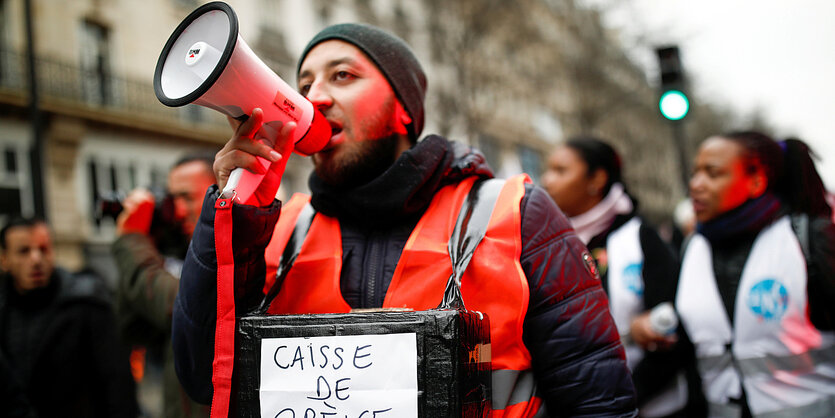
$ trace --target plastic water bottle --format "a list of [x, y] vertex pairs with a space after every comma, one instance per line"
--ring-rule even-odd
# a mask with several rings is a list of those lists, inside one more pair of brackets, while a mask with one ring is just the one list
[[651, 310], [649, 318], [652, 329], [657, 333], [663, 335], [668, 335], [674, 332], [678, 325], [678, 318], [671, 302], [663, 302]]

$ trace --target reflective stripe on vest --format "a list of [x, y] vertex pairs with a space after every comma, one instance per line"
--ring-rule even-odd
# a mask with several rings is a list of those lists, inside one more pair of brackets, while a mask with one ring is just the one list
[[288, 202], [281, 207], [281, 215], [272, 237], [265, 251], [266, 277], [263, 291], [267, 294], [274, 284], [283, 252], [292, 236], [298, 234], [299, 238], [303, 240], [307, 233], [307, 228], [303, 231], [297, 231], [296, 228], [297, 223], [305, 221], [300, 216], [312, 216], [314, 212], [310, 203], [310, 196], [299, 193], [295, 193]]
[[[756, 414], [756, 418], [829, 418], [833, 417], [832, 411], [835, 411], [835, 400], [831, 397], [819, 400], [810, 404], [797, 407], [790, 407], [776, 411]], [[721, 404], [708, 402], [708, 416], [712, 418], [740, 418], [742, 415], [742, 407], [737, 404]]]
[[[735, 303], [733, 330], [718, 290], [712, 266], [712, 251], [708, 241], [698, 234], [692, 238], [684, 256], [676, 303], [682, 322], [695, 346], [706, 397], [719, 416], [733, 416], [735, 409], [729, 400], [741, 398], [740, 377], [751, 412], [756, 416], [778, 416], [795, 413], [799, 408], [816, 410], [832, 406], [835, 393], [835, 358], [832, 332], [820, 333], [810, 322], [807, 316], [806, 269], [805, 260], [787, 217], [783, 217], [762, 231], [755, 240], [743, 270]], [[835, 416], [835, 409], [823, 409], [824, 413], [808, 416]]]
[[[519, 261], [521, 254], [521, 200], [524, 195], [524, 183], [530, 181], [525, 174], [506, 180], [500, 193], [486, 232], [463, 277], [461, 289], [466, 309], [488, 313], [491, 325], [494, 417], [530, 417], [545, 409], [539, 407], [541, 401], [534, 396], [536, 388], [530, 373], [530, 355], [522, 341], [522, 327], [528, 304], [529, 292], [527, 281]], [[440, 302], [452, 268], [447, 246], [455, 224], [459, 210], [475, 180], [471, 178], [458, 184], [444, 187], [437, 193], [409, 237], [397, 265], [382, 307], [407, 307], [417, 310], [435, 309]], [[270, 310], [276, 313], [332, 313], [349, 312], [350, 308], [340, 293], [340, 276], [342, 256], [340, 227], [337, 220], [317, 213], [299, 254]], [[273, 236], [288, 236], [296, 220], [282, 214]], [[284, 244], [277, 242], [271, 254], [281, 254]], [[301, 293], [310, 297], [298, 297]]]

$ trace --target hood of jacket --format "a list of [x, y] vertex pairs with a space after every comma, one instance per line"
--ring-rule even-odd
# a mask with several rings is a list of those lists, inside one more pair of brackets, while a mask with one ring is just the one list
[[349, 222], [372, 228], [385, 228], [422, 214], [427, 207], [437, 190], [447, 185], [457, 183], [470, 176], [493, 178], [493, 173], [481, 152], [469, 146], [448, 140], [436, 135], [430, 135], [402, 154], [388, 170], [368, 183], [352, 188], [337, 187], [326, 184], [313, 171], [309, 180], [309, 186], [312, 193], [311, 204], [318, 212]]

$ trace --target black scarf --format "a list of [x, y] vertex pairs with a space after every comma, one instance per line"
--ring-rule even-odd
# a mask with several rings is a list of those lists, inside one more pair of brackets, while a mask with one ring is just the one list
[[743, 234], [755, 234], [778, 218], [781, 213], [781, 201], [769, 191], [757, 198], [750, 199], [741, 205], [723, 214], [712, 220], [697, 225], [697, 232], [704, 236], [712, 243]]
[[319, 212], [346, 221], [376, 228], [385, 228], [409, 218], [416, 217], [425, 210], [438, 189], [449, 184], [457, 183], [467, 177], [474, 175], [485, 177], [492, 177], [492, 172], [486, 164], [484, 157], [481, 153], [469, 147], [433, 135], [427, 137], [405, 152], [385, 172], [368, 183], [352, 188], [336, 187], [327, 184], [318, 177], [314, 170], [309, 179], [309, 187], [312, 193], [311, 204]]

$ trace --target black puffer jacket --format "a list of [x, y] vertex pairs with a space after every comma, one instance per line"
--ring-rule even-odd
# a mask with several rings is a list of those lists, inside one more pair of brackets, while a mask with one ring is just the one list
[[[529, 185], [522, 201], [522, 248], [521, 264], [528, 279], [531, 295], [524, 326], [524, 341], [530, 352], [540, 394], [546, 402], [547, 410], [565, 416], [632, 416], [636, 414], [633, 388], [618, 335], [608, 309], [608, 301], [597, 277], [592, 274], [583, 258], [585, 247], [574, 234], [567, 220], [544, 191]], [[480, 153], [432, 135], [402, 155], [388, 171], [370, 183], [350, 190], [333, 189], [321, 183], [314, 175], [311, 179], [312, 203], [317, 211], [339, 218], [342, 230], [343, 262], [341, 287], [344, 299], [353, 307], [380, 307], [400, 254], [414, 225], [438, 189], [473, 175], [493, 177]], [[176, 365], [181, 382], [194, 399], [209, 403], [211, 396], [211, 367], [216, 305], [214, 240], [212, 227], [216, 189], [212, 188], [208, 193], [184, 268], [174, 312], [173, 337]], [[244, 276], [248, 282], [236, 290], [238, 305], [254, 305], [260, 297], [264, 271], [263, 252], [279, 213], [279, 203], [264, 209], [236, 206], [233, 210], [236, 283]]]
[[[84, 274], [74, 275], [56, 268], [47, 286], [21, 296], [13, 289], [11, 276], [0, 275], [0, 348], [38, 416], [45, 417], [134, 417], [138, 415], [134, 381], [130, 372], [127, 350], [118, 337], [115, 316], [108, 301], [110, 297], [103, 282], [97, 277]], [[6, 399], [0, 409], [6, 411]]]

